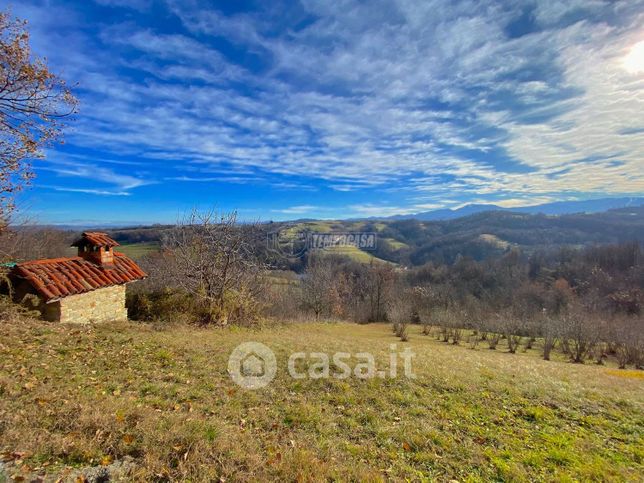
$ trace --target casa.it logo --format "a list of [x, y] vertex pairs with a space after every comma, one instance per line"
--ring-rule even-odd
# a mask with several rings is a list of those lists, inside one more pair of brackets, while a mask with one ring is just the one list
[[[287, 365], [288, 373], [293, 379], [323, 379], [327, 378], [346, 379], [350, 377], [355, 377], [359, 379], [382, 378], [397, 378], [399, 373], [398, 368], [402, 364], [404, 370], [403, 376], [413, 379], [417, 376], [412, 371], [412, 360], [415, 355], [408, 346], [403, 351], [397, 351], [397, 346], [391, 343], [388, 361], [388, 367], [378, 370], [375, 356], [368, 352], [359, 352], [354, 354], [347, 352], [336, 352], [332, 354], [317, 352], [294, 352], [289, 356]], [[277, 370], [276, 358], [274, 352], [266, 345], [256, 342], [245, 342], [236, 347], [231, 354], [228, 363], [228, 371], [233, 381], [243, 388], [254, 390], [266, 387], [275, 377]]]
[[234, 382], [244, 388], [253, 390], [264, 388], [274, 379], [277, 369], [277, 364], [275, 355], [271, 349], [262, 343], [254, 342], [247, 342], [241, 344], [234, 349], [229, 358], [228, 365], [228, 372]]

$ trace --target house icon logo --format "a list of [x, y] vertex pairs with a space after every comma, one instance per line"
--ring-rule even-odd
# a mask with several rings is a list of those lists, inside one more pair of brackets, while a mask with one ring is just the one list
[[279, 256], [289, 259], [298, 259], [307, 251], [310, 238], [308, 233], [297, 228], [292, 225], [285, 225], [280, 231], [272, 232], [267, 234], [267, 246], [268, 250]]
[[241, 362], [241, 372], [244, 377], [262, 377], [266, 374], [265, 367], [265, 362], [258, 355], [254, 353], [249, 353]]
[[275, 355], [271, 349], [265, 345], [257, 342], [247, 342], [241, 344], [234, 349], [229, 358], [228, 365], [228, 372], [234, 382], [240, 386], [249, 389], [259, 389], [267, 386], [275, 378], [277, 366]]

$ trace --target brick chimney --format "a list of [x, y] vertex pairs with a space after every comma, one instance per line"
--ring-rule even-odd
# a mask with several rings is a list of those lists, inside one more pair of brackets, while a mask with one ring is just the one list
[[120, 245], [105, 233], [99, 232], [84, 232], [81, 237], [70, 246], [78, 247], [78, 256], [93, 263], [106, 267], [112, 266], [114, 262], [113, 248]]

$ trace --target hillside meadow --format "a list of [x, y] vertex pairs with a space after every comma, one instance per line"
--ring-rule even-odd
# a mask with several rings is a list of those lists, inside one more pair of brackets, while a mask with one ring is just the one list
[[[158, 480], [222, 481], [245, 480], [318, 481], [340, 480], [483, 481], [637, 481], [643, 473], [644, 383], [642, 372], [540, 359], [537, 348], [518, 354], [448, 345], [421, 334], [419, 326], [411, 326], [409, 343], [398, 342], [386, 324], [315, 323], [279, 325], [261, 329], [201, 329], [192, 327], [118, 323], [81, 327], [22, 320], [0, 322], [0, 452], [6, 475], [18, 479], [37, 475], [74, 480], [84, 471], [128, 461], [125, 480]], [[372, 352], [379, 368], [387, 366], [392, 342], [398, 351], [408, 347], [416, 354], [412, 365], [416, 378], [291, 379], [285, 366], [291, 352]], [[229, 354], [240, 342], [260, 341], [275, 351], [278, 363], [277, 377], [268, 387], [253, 392], [233, 384], [226, 370]]]
[[[408, 266], [419, 266], [429, 262], [451, 264], [460, 257], [469, 257], [480, 260], [499, 256], [511, 249], [518, 249], [527, 254], [532, 254], [564, 247], [583, 247], [611, 243], [620, 243], [644, 239], [644, 207], [634, 206], [597, 213], [563, 214], [558, 216], [504, 211], [486, 211], [448, 220], [396, 219], [343, 220], [327, 221], [270, 222], [260, 226], [265, 233], [257, 238], [260, 247], [264, 248], [268, 233], [280, 232], [287, 238], [302, 233], [334, 233], [369, 232], [378, 235], [375, 250], [346, 250], [346, 255], [359, 262], [368, 262], [373, 259], [384, 260]], [[133, 227], [111, 230], [110, 234], [123, 245], [123, 250], [129, 255], [137, 258], [155, 251], [163, 238], [172, 228], [168, 225]]]

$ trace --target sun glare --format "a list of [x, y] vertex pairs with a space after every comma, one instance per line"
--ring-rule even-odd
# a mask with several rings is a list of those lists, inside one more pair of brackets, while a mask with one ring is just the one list
[[623, 61], [623, 65], [626, 70], [631, 73], [635, 73], [644, 72], [644, 40], [634, 45], [631, 49], [629, 53], [624, 57]]

